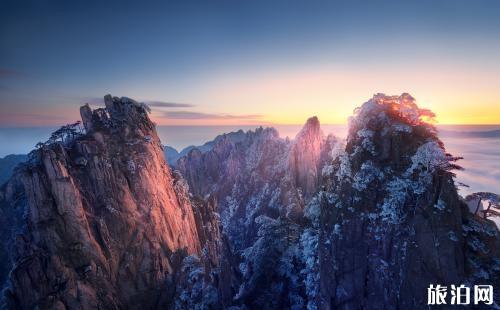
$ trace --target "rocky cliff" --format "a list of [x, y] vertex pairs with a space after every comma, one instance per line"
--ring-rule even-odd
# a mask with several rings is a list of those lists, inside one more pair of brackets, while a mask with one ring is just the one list
[[430, 284], [459, 285], [489, 284], [498, 287], [500, 266], [498, 231], [493, 223], [471, 214], [455, 188], [453, 170], [461, 168], [454, 163], [459, 159], [447, 153], [434, 128], [427, 120], [433, 117], [432, 112], [418, 108], [411, 95], [391, 96], [378, 94], [356, 110], [350, 121], [348, 138], [343, 142], [333, 137], [323, 137], [317, 118], [311, 118], [293, 141], [280, 139], [274, 129], [261, 129], [247, 133], [247, 138], [240, 142], [220, 141], [208, 152], [193, 151], [178, 160], [178, 166], [196, 195], [217, 197], [217, 209], [221, 215], [223, 230], [231, 245], [224, 255], [233, 257], [232, 264], [239, 267], [231, 270], [233, 298], [226, 303], [238, 308], [347, 309], [427, 309], [427, 289]]
[[171, 259], [173, 253], [197, 254], [202, 249], [188, 192], [172, 174], [164, 159], [161, 145], [154, 126], [148, 116], [147, 107], [130, 99], [108, 96], [104, 97], [106, 107], [92, 111], [87, 104], [80, 110], [85, 130], [84, 134], [68, 130], [59, 132], [50, 143], [39, 145], [39, 149], [30, 154], [30, 161], [16, 172], [4, 196], [9, 208], [16, 208], [16, 194], [26, 197], [26, 206], [17, 204], [17, 208], [24, 208], [24, 227], [15, 238], [12, 257], [13, 267], [5, 295], [9, 308], [105, 309], [144, 308], [156, 308], [168, 301], [167, 279], [174, 272]]
[[317, 191], [321, 173], [321, 168], [329, 157], [328, 155], [336, 140], [333, 136], [325, 137], [322, 132], [317, 118], [313, 117], [307, 121], [303, 128], [293, 141], [281, 138], [274, 128], [259, 128], [254, 131], [248, 131], [244, 136], [238, 135], [239, 139], [235, 139], [228, 135], [219, 136], [210, 150], [203, 152], [195, 148], [178, 160], [176, 166], [188, 182], [192, 193], [200, 197], [212, 196], [216, 199], [223, 226], [235, 249], [241, 250], [252, 244], [257, 234], [255, 219], [262, 215], [273, 217], [301, 218], [306, 199]]
[[171, 167], [175, 167], [178, 159], [188, 154], [191, 150], [196, 149], [202, 153], [208, 152], [213, 149], [214, 145], [216, 145], [219, 141], [224, 140], [228, 140], [232, 142], [232, 143], [236, 143], [245, 139], [245, 132], [241, 129], [235, 132], [224, 133], [215, 137], [213, 140], [207, 142], [202, 145], [195, 146], [193, 145], [188, 146], [178, 152], [175, 148], [165, 145], [164, 146], [164, 152], [166, 159], [168, 163]]
[[106, 108], [93, 110], [87, 105], [80, 109], [85, 130], [78, 129], [78, 123], [65, 126], [55, 132], [48, 143], [41, 143], [0, 192], [1, 281], [7, 279], [4, 299], [8, 307], [14, 309], [132, 309], [141, 307], [151, 309], [427, 309], [427, 289], [430, 284], [472, 286], [476, 284], [494, 285], [497, 302], [500, 277], [499, 232], [492, 221], [471, 213], [455, 187], [453, 170], [458, 169], [457, 158], [447, 153], [434, 128], [426, 119], [433, 118], [432, 112], [419, 108], [410, 95], [392, 96], [378, 94], [354, 111], [346, 141], [323, 135], [317, 117], [310, 118], [294, 140], [282, 139], [273, 127], [222, 135], [200, 147], [192, 147], [176, 161], [176, 171], [171, 171], [163, 159], [162, 148], [146, 106], [127, 98], [105, 97]]
[[339, 151], [326, 178], [326, 190], [318, 194], [318, 260], [319, 289], [314, 302], [320, 309], [357, 309], [361, 308], [414, 309], [426, 308], [428, 284], [454, 285], [467, 284], [492, 284], [497, 288], [499, 283], [499, 248], [498, 232], [493, 223], [479, 220], [469, 213], [466, 204], [458, 195], [454, 184], [452, 170], [460, 168], [453, 163], [458, 159], [446, 153], [443, 144], [437, 137], [434, 127], [425, 122], [424, 118], [433, 116], [430, 111], [419, 109], [410, 95], [392, 96], [377, 94], [357, 110], [350, 123], [349, 133], [345, 147]]
[[300, 189], [304, 196], [309, 199], [311, 195], [317, 192], [321, 174], [321, 170], [323, 166], [329, 158], [329, 153], [337, 139], [331, 135], [325, 138], [321, 129], [319, 121], [317, 117], [311, 117], [297, 135], [292, 143], [289, 156], [289, 165], [288, 169], [293, 177], [295, 186]]

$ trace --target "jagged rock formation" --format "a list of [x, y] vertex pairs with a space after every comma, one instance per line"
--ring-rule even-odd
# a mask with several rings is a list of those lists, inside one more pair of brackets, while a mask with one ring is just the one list
[[390, 96], [378, 94], [357, 110], [351, 122], [346, 145], [334, 161], [328, 177], [326, 190], [319, 194], [318, 215], [319, 229], [319, 289], [314, 302], [320, 309], [353, 309], [364, 308], [415, 309], [426, 308], [428, 284], [454, 285], [480, 283], [499, 284], [498, 262], [499, 248], [498, 233], [494, 225], [474, 218], [468, 211], [467, 206], [457, 194], [451, 170], [458, 167], [452, 163], [457, 159], [447, 154], [433, 127], [421, 119], [433, 115], [428, 111], [419, 109], [410, 95]]
[[[192, 193], [199, 197], [211, 197], [216, 203], [223, 230], [223, 235], [230, 243], [220, 254], [226, 263], [223, 276], [227, 279], [224, 288], [225, 296], [220, 296], [219, 302], [225, 305], [238, 305], [257, 306], [264, 300], [269, 300], [271, 307], [291, 307], [287, 295], [272, 287], [278, 285], [297, 286], [299, 281], [288, 279], [276, 273], [280, 266], [278, 259], [285, 256], [293, 260], [299, 260], [297, 247], [291, 245], [299, 240], [300, 234], [297, 223], [303, 223], [303, 210], [306, 203], [317, 190], [321, 176], [321, 169], [329, 158], [329, 154], [337, 139], [332, 136], [323, 137], [317, 117], [310, 118], [301, 131], [293, 141], [280, 138], [277, 131], [273, 128], [259, 129], [247, 132], [243, 138], [236, 141], [228, 136], [220, 136], [210, 150], [203, 152], [195, 148], [178, 160], [176, 166], [188, 181]], [[299, 275], [301, 268], [295, 270]], [[188, 265], [194, 265], [192, 260]]]
[[[134, 308], [163, 309], [426, 309], [428, 284], [457, 285], [491, 284], [496, 288], [500, 285], [499, 233], [493, 222], [469, 212], [466, 202], [457, 194], [453, 178], [457, 158], [447, 154], [433, 126], [424, 121], [432, 112], [418, 108], [411, 95], [391, 96], [378, 94], [355, 111], [349, 126], [349, 134], [345, 142], [322, 134], [317, 117], [310, 118], [294, 140], [282, 139], [274, 128], [222, 135], [200, 147], [189, 148], [175, 163], [177, 171], [172, 172], [164, 161], [160, 142], [144, 105], [127, 98], [105, 97], [106, 108], [92, 111], [87, 105], [80, 109], [86, 132], [78, 135], [70, 126], [57, 132], [51, 144], [43, 144], [0, 190], [0, 263], [0, 281], [9, 276], [5, 299], [9, 308], [112, 309]], [[494, 193], [477, 193], [491, 200]]]
[[237, 145], [223, 140], [206, 154], [194, 150], [178, 161], [178, 166], [189, 182], [192, 192], [199, 196], [216, 195], [225, 235], [231, 242], [230, 253], [238, 258], [232, 262], [240, 267], [232, 270], [234, 297], [229, 303], [237, 308], [354, 309], [364, 308], [377, 309], [422, 309], [427, 307], [427, 290], [429, 284], [456, 285], [491, 284], [498, 287], [500, 264], [498, 231], [493, 223], [475, 216], [467, 211], [467, 207], [455, 188], [452, 170], [460, 168], [453, 163], [458, 159], [446, 153], [433, 127], [423, 120], [433, 116], [431, 111], [419, 109], [410, 95], [392, 96], [378, 94], [356, 111], [350, 123], [349, 135], [345, 143], [321, 137], [318, 120], [312, 117], [293, 142], [281, 140], [271, 128], [247, 133], [248, 138]]
[[[255, 220], [259, 215], [273, 213], [277, 216], [281, 212], [289, 212], [295, 209], [300, 210], [303, 205], [302, 199], [292, 184], [292, 180], [287, 175], [286, 160], [290, 145], [284, 140], [279, 137], [277, 131], [270, 128], [264, 129], [260, 128], [253, 132], [248, 132], [246, 140], [235, 144], [228, 139], [222, 139], [216, 143], [211, 151], [203, 153], [197, 149], [193, 149], [187, 156], [178, 160], [177, 167], [187, 180], [194, 195], [201, 197], [212, 196], [216, 199], [224, 230], [236, 252], [245, 248], [252, 244], [256, 235]], [[289, 210], [285, 210], [285, 206], [289, 206]]]
[[[199, 253], [201, 248], [192, 207], [186, 187], [179, 185], [179, 179], [174, 178], [165, 162], [160, 142], [153, 124], [149, 119], [145, 106], [130, 99], [109, 96], [105, 97], [106, 108], [92, 111], [87, 104], [80, 109], [86, 133], [63, 141], [44, 146], [30, 154], [30, 162], [17, 171], [12, 181], [27, 199], [24, 231], [16, 237], [13, 258], [14, 265], [10, 275], [10, 284], [6, 292], [6, 299], [10, 308], [105, 309], [162, 307], [167, 301], [167, 277], [174, 272], [170, 256], [179, 251], [191, 254]], [[6, 193], [6, 201], [15, 202], [16, 191], [11, 190]]]
[[320, 127], [319, 121], [317, 117], [310, 117], [302, 129], [297, 135], [292, 144], [289, 157], [290, 159], [289, 168], [292, 174], [295, 178], [294, 182], [296, 187], [298, 187], [306, 197], [309, 197], [317, 191], [322, 167], [329, 158], [328, 157], [335, 140], [334, 136], [329, 136], [325, 139]]
[[238, 139], [232, 139], [230, 135], [219, 136], [211, 150], [203, 152], [195, 148], [179, 159], [176, 166], [188, 182], [192, 193], [200, 197], [212, 196], [216, 198], [223, 225], [232, 244], [236, 249], [241, 250], [252, 244], [257, 233], [255, 219], [263, 214], [275, 218], [279, 216], [295, 218], [300, 218], [305, 204], [304, 196], [308, 197], [316, 191], [320, 177], [320, 167], [323, 166], [335, 141], [333, 136], [323, 137], [317, 117], [310, 118], [294, 141], [282, 139], [274, 128], [259, 128], [255, 131], [250, 131]]
[[204, 246], [200, 255], [190, 255], [182, 258], [182, 261], [178, 261], [178, 266], [173, 283], [175, 284], [175, 296], [173, 306], [174, 309], [211, 309], [226, 308], [230, 306], [234, 295], [233, 287], [237, 286], [239, 280], [235, 278], [237, 263], [236, 258], [231, 253], [227, 238], [219, 229], [220, 224], [218, 214], [216, 210], [217, 206], [216, 201], [212, 198], [205, 200], [201, 200], [194, 198], [193, 207], [198, 230], [200, 233], [200, 241]]
[[227, 139], [234, 143], [236, 143], [245, 139], [245, 132], [241, 129], [235, 132], [225, 133], [218, 136], [214, 138], [214, 140], [207, 142], [202, 145], [196, 146], [193, 145], [186, 147], [179, 152], [172, 147], [165, 145], [164, 150], [165, 156], [167, 161], [171, 167], [175, 167], [178, 159], [188, 154], [191, 150], [196, 149], [203, 153], [210, 151], [214, 146], [216, 144], [223, 139]]

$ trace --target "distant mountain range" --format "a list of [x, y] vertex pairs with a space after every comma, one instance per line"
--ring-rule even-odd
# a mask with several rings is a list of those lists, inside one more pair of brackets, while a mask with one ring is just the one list
[[[176, 163], [179, 158], [188, 154], [191, 150], [196, 149], [204, 153], [212, 149], [215, 144], [222, 139], [228, 138], [235, 143], [244, 139], [246, 133], [242, 130], [233, 132], [225, 133], [214, 138], [214, 140], [207, 142], [202, 145], [194, 146], [194, 145], [186, 147], [179, 152], [171, 146], [165, 145], [163, 147], [165, 158], [170, 166], [175, 167]], [[29, 157], [25, 154], [12, 154], [4, 157], [5, 158], [0, 158], [0, 185], [7, 181], [11, 176], [16, 166], [21, 163], [26, 161]]]
[[0, 158], [0, 185], [6, 182], [11, 176], [15, 167], [20, 163], [24, 162], [28, 159], [27, 155], [9, 155], [2, 158]]
[[245, 132], [240, 129], [240, 130], [233, 132], [221, 134], [214, 138], [214, 140], [207, 142], [202, 145], [196, 146], [189, 146], [183, 149], [179, 152], [174, 148], [168, 145], [164, 145], [164, 149], [165, 157], [167, 161], [170, 165], [175, 166], [178, 159], [183, 156], [187, 155], [191, 150], [196, 149], [203, 153], [204, 153], [212, 149], [215, 144], [219, 141], [226, 138], [230, 140], [235, 143], [241, 141], [245, 138]]
[[[232, 140], [236, 142], [243, 139], [244, 133], [243, 129], [238, 131], [221, 134], [212, 140], [201, 145], [192, 145], [184, 148], [180, 152], [172, 146], [166, 145], [163, 146], [166, 160], [172, 166], [174, 166], [179, 158], [188, 154], [191, 150], [196, 148], [203, 153], [211, 149], [216, 142], [224, 136], [228, 136]], [[438, 134], [442, 137], [478, 138], [500, 138], [500, 130], [486, 130], [481, 131], [477, 130], [471, 131], [464, 131], [440, 129]], [[12, 154], [4, 157], [5, 158], [0, 158], [0, 184], [6, 181], [10, 176], [14, 167], [19, 163], [27, 159], [27, 156], [23, 154]]]

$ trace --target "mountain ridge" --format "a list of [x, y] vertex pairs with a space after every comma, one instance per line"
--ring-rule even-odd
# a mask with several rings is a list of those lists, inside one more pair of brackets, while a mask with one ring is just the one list
[[52, 138], [30, 154], [29, 159], [0, 190], [1, 247], [12, 253], [10, 258], [3, 257], [2, 277], [9, 275], [4, 298], [9, 308], [132, 308], [169, 308], [176, 309], [233, 308], [352, 309], [357, 307], [425, 309], [428, 284], [498, 284], [500, 267], [498, 230], [491, 221], [470, 213], [466, 203], [458, 194], [453, 179], [457, 158], [447, 153], [434, 127], [423, 119], [434, 117], [432, 112], [418, 107], [414, 98], [405, 93], [397, 96], [376, 95], [354, 111], [346, 140], [323, 134], [317, 117], [311, 117], [294, 139], [282, 139], [275, 128], [264, 128], [220, 136], [200, 148], [192, 148], [176, 161], [175, 171], [168, 166], [154, 124], [148, 119], [148, 106], [125, 97], [105, 97], [106, 108], [93, 110], [88, 106], [80, 107], [84, 131], [77, 123], [68, 125], [55, 132]]
[[25, 211], [26, 225], [14, 244], [13, 267], [5, 294], [8, 308], [55, 307], [111, 308], [136, 307], [142, 304], [152, 308], [164, 303], [166, 275], [173, 273], [171, 253], [185, 250], [188, 254], [199, 253], [201, 249], [189, 195], [179, 179], [171, 173], [164, 160], [159, 139], [145, 107], [126, 97], [118, 98], [107, 95], [105, 99], [106, 108], [93, 110], [87, 105], [80, 108], [85, 131], [82, 135], [63, 131], [49, 144], [42, 144], [30, 154], [30, 161], [18, 170], [7, 186], [5, 200], [15, 208], [18, 194], [26, 197]]

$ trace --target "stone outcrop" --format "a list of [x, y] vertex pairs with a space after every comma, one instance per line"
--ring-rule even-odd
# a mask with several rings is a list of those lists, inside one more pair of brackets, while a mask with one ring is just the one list
[[[145, 308], [161, 307], [169, 299], [166, 279], [174, 272], [171, 259], [175, 253], [196, 254], [202, 250], [187, 188], [178, 185], [164, 159], [162, 148], [153, 123], [149, 119], [146, 106], [127, 98], [110, 97], [105, 97], [106, 108], [92, 111], [88, 105], [81, 107], [81, 114], [86, 132], [69, 139], [43, 146], [30, 154], [30, 162], [17, 171], [10, 183], [17, 182], [27, 201], [25, 208], [25, 229], [16, 236], [12, 259], [14, 263], [6, 293], [6, 301], [10, 308], [104, 309]], [[11, 191], [4, 199], [14, 205], [16, 194]]]
[[496, 228], [493, 223], [479, 220], [469, 213], [466, 205], [458, 195], [454, 183], [452, 169], [459, 168], [453, 162], [457, 159], [447, 154], [433, 127], [421, 119], [433, 115], [428, 111], [419, 109], [410, 95], [390, 96], [378, 94], [356, 111], [356, 115], [351, 121], [347, 143], [334, 162], [332, 172], [327, 178], [327, 189], [320, 194], [319, 266], [320, 290], [316, 302], [321, 309], [357, 309], [361, 308], [388, 309], [424, 309], [427, 303], [427, 289], [430, 284], [452, 285], [493, 284], [496, 288], [499, 284], [498, 261], [500, 245]]
[[333, 136], [324, 137], [319, 121], [317, 117], [310, 117], [304, 126], [292, 142], [289, 158], [289, 168], [290, 172], [293, 176], [296, 187], [300, 188], [305, 197], [309, 198], [317, 192], [321, 175], [321, 170], [326, 161], [329, 159], [329, 153], [337, 139]]
[[256, 235], [255, 218], [261, 215], [268, 215], [272, 217], [284, 216], [297, 219], [301, 217], [306, 200], [317, 191], [321, 173], [321, 168], [329, 158], [329, 154], [336, 140], [333, 136], [324, 137], [321, 131], [318, 119], [314, 117], [309, 119], [295, 139], [291, 141], [281, 138], [274, 128], [259, 128], [254, 131], [249, 131], [242, 137], [240, 132], [237, 139], [230, 139], [231, 135], [219, 136], [210, 150], [203, 152], [195, 148], [177, 161], [176, 166], [188, 182], [192, 193], [198, 197], [214, 196], [218, 202], [218, 211], [221, 216], [223, 226], [234, 246], [240, 250], [252, 243]]
[[[236, 268], [228, 268], [234, 297], [226, 304], [243, 308], [376, 309], [423, 309], [427, 307], [427, 289], [430, 284], [457, 285], [490, 284], [498, 287], [500, 266], [498, 231], [493, 223], [471, 214], [455, 188], [453, 170], [460, 168], [454, 163], [457, 159], [446, 152], [433, 126], [423, 120], [433, 116], [432, 112], [418, 108], [411, 95], [391, 96], [378, 94], [356, 111], [350, 122], [349, 134], [345, 142], [322, 135], [317, 117], [311, 118], [293, 141], [281, 140], [273, 129], [263, 129], [247, 133], [247, 138], [240, 142], [220, 141], [211, 151], [201, 152], [195, 149], [178, 160], [178, 167], [185, 176], [193, 193], [200, 196], [215, 196], [223, 227], [222, 237], [228, 237], [231, 247], [223, 253]], [[205, 277], [201, 285], [207, 293], [214, 284]], [[207, 273], [191, 266], [198, 266], [191, 260], [186, 270], [197, 270], [197, 275]], [[197, 290], [184, 288], [185, 292], [201, 292]]]
[[[273, 270], [278, 253], [271, 247], [261, 247], [269, 242], [288, 243], [281, 230], [290, 223], [303, 223], [303, 210], [306, 203], [318, 189], [321, 176], [321, 167], [330, 160], [330, 151], [337, 141], [333, 136], [324, 137], [321, 131], [318, 119], [314, 117], [309, 120], [294, 140], [280, 138], [277, 131], [272, 128], [259, 128], [254, 131], [219, 136], [208, 150], [192, 149], [177, 161], [176, 166], [188, 182], [191, 191], [196, 197], [213, 199], [216, 212], [220, 215], [222, 231], [219, 243], [219, 260], [215, 279], [211, 279], [213, 272], [194, 258], [184, 262], [184, 274], [196, 274], [194, 283], [187, 285], [184, 277], [181, 297], [189, 294], [194, 299], [179, 298], [188, 308], [210, 306], [206, 302], [209, 298], [201, 299], [200, 294], [208, 295], [215, 286], [219, 292], [218, 307], [225, 307], [235, 305], [254, 307], [253, 298], [262, 301], [264, 292], [270, 292], [274, 284], [287, 285], [279, 282], [269, 281], [278, 267]], [[247, 262], [246, 252], [257, 251], [257, 257], [269, 257], [270, 261], [260, 264]], [[269, 296], [272, 307], [285, 306], [284, 296]], [[276, 223], [277, 231], [262, 229], [263, 223]], [[242, 272], [241, 267], [249, 264], [246, 272]], [[266, 273], [264, 277], [259, 276], [260, 271]], [[262, 239], [264, 235], [274, 241]], [[252, 269], [258, 274], [253, 276]]]
[[165, 163], [163, 151], [146, 106], [128, 98], [105, 97], [106, 108], [93, 110], [87, 105], [80, 110], [85, 131], [78, 133], [73, 124], [67, 125], [29, 155], [29, 159], [0, 190], [0, 280], [8, 279], [5, 292], [6, 307], [14, 309], [137, 309], [426, 309], [428, 285], [490, 284], [497, 288], [500, 283], [499, 232], [493, 222], [469, 212], [466, 203], [457, 193], [453, 177], [457, 158], [447, 153], [434, 127], [423, 119], [434, 117], [431, 111], [419, 109], [411, 95], [391, 96], [378, 94], [354, 111], [346, 141], [323, 135], [317, 117], [310, 118], [294, 140], [282, 139], [273, 127], [222, 135], [199, 147], [190, 147], [176, 155], [174, 172]]

